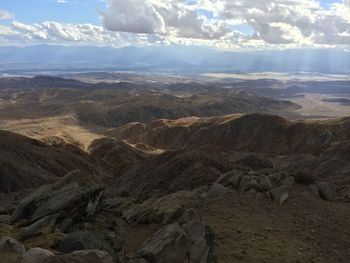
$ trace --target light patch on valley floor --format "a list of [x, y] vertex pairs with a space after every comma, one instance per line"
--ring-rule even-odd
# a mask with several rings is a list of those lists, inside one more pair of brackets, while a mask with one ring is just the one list
[[282, 81], [345, 81], [350, 80], [350, 76], [345, 74], [321, 74], [319, 73], [315, 74], [309, 73], [291, 74], [287, 73], [267, 72], [259, 72], [255, 73], [246, 73], [242, 74], [228, 73], [207, 73], [201, 74], [201, 76], [210, 78], [223, 79], [251, 80], [259, 80], [270, 79]]
[[304, 97], [296, 98], [291, 98], [290, 100], [302, 106], [302, 109], [297, 112], [302, 116], [308, 118], [334, 118], [348, 116], [350, 115], [350, 106], [343, 105], [340, 103], [323, 101], [332, 98], [346, 98], [350, 99], [350, 96], [343, 96], [345, 95], [339, 96], [335, 95], [315, 94], [304, 94]]

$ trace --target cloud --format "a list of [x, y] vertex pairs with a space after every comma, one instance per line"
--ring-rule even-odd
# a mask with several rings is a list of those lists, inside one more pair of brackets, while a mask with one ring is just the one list
[[127, 1], [110, 1], [108, 9], [104, 12], [102, 14], [104, 21], [104, 26], [108, 29], [112, 31], [117, 31], [137, 33], [159, 33], [163, 30], [164, 26], [163, 18], [155, 8], [152, 4], [150, 4], [143, 0], [129, 0]]
[[[342, 44], [349, 45], [350, 11], [350, 0], [331, 4], [329, 8], [322, 7], [317, 0], [198, 0], [194, 1], [180, 0], [131, 0], [127, 1], [121, 0], [109, 0], [107, 8], [102, 14], [104, 26], [107, 30], [138, 33], [150, 33], [172, 38], [181, 38], [221, 40], [234, 31], [234, 25], [241, 24], [251, 27], [255, 32], [249, 41], [261, 40], [269, 44], [325, 45]], [[235, 38], [234, 42], [239, 41]]]
[[0, 25], [0, 43], [3, 44], [21, 45], [32, 44], [40, 44], [44, 43], [51, 44], [87, 45], [94, 45], [119, 47], [131, 45], [142, 46], [144, 45], [165, 43], [165, 40], [156, 35], [143, 35], [127, 33], [112, 32], [105, 29], [103, 27], [90, 24], [64, 24], [52, 21], [45, 21], [39, 24], [24, 24], [14, 20], [10, 26], [4, 26]]
[[130, 0], [126, 1], [118, 0], [109, 0], [108, 7], [102, 14], [103, 22], [106, 29], [113, 31], [131, 32], [136, 33], [156, 34], [179, 37], [205, 39], [216, 39], [222, 37], [230, 31], [223, 22], [217, 20], [213, 21], [208, 20], [205, 16], [201, 15], [189, 5], [183, 4], [184, 1], [168, 0], [163, 1], [141, 0]]
[[14, 17], [14, 15], [10, 12], [9, 11], [0, 9], [0, 19], [5, 19], [3, 20], [8, 19], [13, 19]]
[[141, 46], [145, 45], [156, 44], [202, 45], [211, 47], [232, 49], [245, 48], [253, 49], [266, 48], [326, 47], [340, 45], [344, 45], [348, 50], [350, 45], [350, 0], [334, 2], [327, 7], [321, 6], [317, 0], [161, 0], [107, 0], [107, 7], [101, 14], [103, 26], [98, 26], [90, 24], [67, 24], [50, 21], [32, 24], [24, 24], [14, 20], [10, 26], [0, 26], [0, 44], [13, 43], [19, 45], [42, 43], [113, 46], [117, 47], [131, 45]]
[[57, 3], [62, 4], [66, 4], [70, 2], [67, 0], [56, 0]]

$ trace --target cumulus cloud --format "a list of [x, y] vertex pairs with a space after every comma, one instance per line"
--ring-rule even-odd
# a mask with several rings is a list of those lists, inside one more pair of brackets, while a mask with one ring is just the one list
[[118, 47], [130, 45], [139, 45], [139, 46], [151, 44], [165, 43], [165, 40], [156, 35], [144, 35], [125, 33], [112, 32], [105, 29], [103, 27], [90, 24], [64, 24], [52, 21], [48, 21], [38, 24], [24, 24], [14, 20], [10, 26], [0, 26], [0, 43], [4, 44], [9, 43], [19, 45], [44, 43], [53, 44], [73, 44], [94, 45], [113, 46]]
[[224, 22], [217, 20], [210, 20], [205, 16], [201, 15], [194, 9], [192, 5], [185, 4], [185, 1], [169, 0], [162, 1], [146, 0], [131, 0], [127, 1], [119, 0], [110, 0], [106, 11], [102, 13], [104, 25], [108, 30], [117, 31], [139, 33], [152, 33], [169, 36], [204, 39], [216, 39], [222, 37], [230, 31]]
[[344, 3], [335, 3], [331, 5], [330, 9], [326, 9], [320, 6], [318, 1], [310, 0], [261, 0], [239, 1], [217, 0], [217, 7], [214, 11], [219, 16], [230, 19], [235, 19], [240, 18], [247, 24], [253, 27], [257, 35], [262, 39], [268, 43], [297, 43], [336, 44], [349, 44], [348, 40], [344, 35], [350, 29], [349, 9], [343, 7], [348, 4], [348, 0]]
[[[152, 33], [170, 37], [204, 39], [220, 40], [233, 31], [232, 26], [239, 24], [246, 25], [254, 29], [254, 34], [249, 41], [260, 39], [268, 44], [297, 44], [301, 45], [334, 44], [349, 44], [350, 12], [350, 0], [331, 4], [329, 8], [322, 7], [317, 0], [198, 0], [194, 1], [180, 0], [166, 0], [162, 1], [152, 0], [109, 0], [107, 8], [101, 15], [106, 29], [113, 31], [118, 31], [140, 33]], [[205, 16], [203, 12], [210, 15]], [[235, 38], [234, 42], [239, 41]]]
[[102, 13], [104, 20], [104, 24], [106, 28], [113, 31], [117, 31], [137, 33], [160, 33], [164, 26], [164, 22], [162, 17], [157, 11], [153, 5], [143, 0], [130, 0], [126, 1], [110, 1], [109, 7], [106, 11]]
[[144, 46], [153, 44], [199, 45], [209, 46], [219, 48], [238, 48], [243, 45], [246, 45], [248, 36], [238, 31], [232, 31], [218, 39], [195, 39], [182, 36], [164, 36], [157, 34], [139, 34], [124, 32], [115, 32], [107, 30], [103, 27], [90, 24], [64, 24], [52, 21], [46, 21], [42, 23], [28, 24], [21, 23], [14, 20], [10, 26], [0, 25], [0, 44], [6, 45], [13, 44], [22, 46], [29, 44], [40, 44], [44, 43], [49, 44], [86, 45], [111, 46], [117, 47], [128, 46]]
[[14, 15], [10, 12], [9, 11], [0, 9], [0, 19], [13, 19], [14, 17]]
[[[101, 14], [103, 26], [99, 26], [88, 24], [65, 24], [49, 21], [38, 24], [25, 24], [15, 21], [9, 26], [0, 26], [0, 43], [16, 43], [20, 44], [31, 43], [75, 43], [79, 44], [119, 46], [132, 45], [146, 45], [156, 43], [194, 45], [203, 45], [221, 48], [229, 48], [294, 47], [310, 47], [342, 45], [350, 46], [350, 0], [337, 1], [330, 4], [326, 7], [320, 5], [319, 1], [313, 0], [161, 0], [98, 0], [107, 2], [107, 7]], [[0, 18], [14, 17], [0, 10]]]

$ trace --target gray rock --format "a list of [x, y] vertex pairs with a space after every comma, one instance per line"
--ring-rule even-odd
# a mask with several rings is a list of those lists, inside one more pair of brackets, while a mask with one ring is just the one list
[[53, 254], [51, 251], [44, 249], [37, 247], [39, 248], [32, 248], [27, 251], [23, 254], [21, 263], [43, 263], [45, 259], [46, 259], [51, 256], [54, 256], [54, 252]]
[[284, 178], [288, 176], [288, 174], [286, 172], [282, 171], [275, 173], [269, 175], [268, 178], [270, 179], [271, 183], [276, 184], [277, 184]]
[[58, 251], [64, 253], [68, 253], [79, 250], [89, 250], [98, 249], [98, 250], [102, 248], [102, 243], [99, 237], [87, 231], [80, 231], [78, 232], [70, 233], [67, 237], [60, 241], [57, 248]]
[[245, 175], [241, 178], [239, 186], [239, 191], [242, 192], [246, 191], [246, 189], [251, 180], [250, 176], [249, 175]]
[[49, 185], [41, 187], [38, 190], [24, 198], [14, 212], [11, 217], [10, 223], [12, 224], [22, 219], [25, 219], [34, 222], [46, 216], [57, 214], [59, 218], [76, 217], [80, 218], [88, 216], [95, 212], [96, 209], [104, 190], [104, 186], [94, 185], [81, 187], [76, 183], [72, 183], [59, 189], [54, 189]]
[[263, 175], [259, 175], [258, 180], [259, 185], [260, 185], [262, 190], [266, 192], [271, 190], [273, 186], [272, 185], [271, 181], [270, 180], [267, 176]]
[[25, 246], [16, 240], [10, 237], [5, 237], [7, 236], [0, 238], [0, 252], [18, 255], [20, 256], [24, 254], [25, 250]]
[[105, 200], [103, 206], [103, 210], [113, 210], [113, 212], [116, 212], [121, 215], [122, 214], [130, 208], [135, 202], [135, 200], [131, 198], [127, 198], [118, 197], [114, 198]]
[[188, 262], [193, 263], [201, 262], [206, 263], [212, 263], [217, 262], [217, 258], [214, 250], [215, 236], [210, 227], [209, 227], [198, 221], [191, 221], [186, 224], [182, 226], [183, 229], [186, 235], [187, 240], [190, 241], [188, 251], [189, 258]]
[[159, 198], [152, 198], [139, 205], [134, 205], [129, 209], [123, 213], [123, 217], [127, 222], [131, 224], [140, 223], [158, 223], [162, 222], [166, 224], [169, 223], [174, 222], [183, 214], [185, 210], [190, 208], [200, 206], [202, 203], [202, 199], [198, 193], [189, 192], [183, 191], [178, 192]]
[[69, 217], [64, 219], [59, 223], [58, 227], [59, 229], [62, 233], [67, 233], [71, 228], [73, 224], [73, 219]]
[[215, 236], [210, 228], [199, 221], [194, 220], [189, 222], [188, 222], [181, 227], [177, 224], [173, 224], [166, 226], [152, 236], [153, 237], [145, 242], [137, 251], [138, 255], [144, 258], [149, 262], [160, 263], [186, 262], [193, 263], [214, 263], [218, 261], [214, 250]]
[[46, 258], [42, 263], [95, 263], [113, 263], [113, 259], [112, 258], [108, 253], [108, 252], [101, 250], [85, 250], [81, 251], [75, 251], [69, 254], [62, 255], [58, 255]]
[[118, 252], [120, 251], [122, 247], [123, 241], [120, 235], [119, 235], [114, 231], [109, 230], [105, 230], [103, 233], [103, 241], [107, 243], [108, 245], [107, 247], [104, 243], [104, 245], [107, 249], [111, 248], [114, 250], [112, 251]]
[[257, 180], [253, 179], [255, 180], [250, 181], [245, 188], [245, 191], [254, 190], [256, 194], [257, 191], [262, 191], [262, 187], [260, 185]]
[[154, 234], [152, 238], [143, 243], [137, 251], [138, 255], [150, 262], [157, 263], [183, 263], [188, 258], [187, 254], [188, 252], [186, 236], [184, 231], [180, 228], [179, 224], [175, 223], [175, 224], [168, 225], [159, 231]]
[[289, 177], [284, 177], [284, 178], [280, 180], [280, 185], [286, 188], [290, 191], [294, 188], [295, 184], [295, 178], [291, 176], [287, 176]]
[[49, 226], [50, 224], [55, 222], [56, 215], [50, 215], [40, 219], [34, 223], [29, 226], [21, 228], [20, 231], [20, 236], [21, 240], [25, 240], [29, 238], [37, 236], [41, 234], [41, 230], [44, 228]]
[[211, 197], [217, 197], [225, 194], [229, 192], [229, 189], [221, 184], [217, 183], [216, 183], [209, 189], [208, 194], [208, 196]]
[[230, 184], [230, 180], [236, 173], [236, 171], [232, 171], [221, 175], [216, 181], [215, 183], [217, 183], [225, 186], [229, 186]]
[[186, 223], [193, 220], [197, 220], [200, 221], [200, 216], [196, 210], [192, 208], [191, 208], [189, 209], [188, 209], [182, 214], [178, 220], [179, 223], [181, 224]]
[[289, 197], [290, 195], [290, 191], [288, 187], [282, 186], [278, 186], [280, 187], [275, 188], [270, 191], [271, 197], [272, 197], [274, 201], [279, 202], [277, 203], [281, 204], [286, 201]]
[[243, 175], [244, 174], [240, 171], [234, 170], [235, 171], [231, 172], [232, 174], [231, 179], [230, 177], [229, 182], [233, 187], [238, 188], [242, 177]]
[[9, 215], [4, 214], [0, 215], [0, 223], [6, 224], [10, 224], [10, 222], [11, 216]]
[[319, 183], [318, 184], [320, 197], [324, 200], [329, 201], [336, 201], [337, 199], [337, 192], [333, 189], [331, 185], [325, 182], [321, 182]]
[[192, 220], [194, 221], [191, 221], [182, 226], [182, 229], [185, 231], [186, 237], [189, 240], [193, 243], [195, 243], [204, 239], [205, 233], [205, 225], [198, 221]]

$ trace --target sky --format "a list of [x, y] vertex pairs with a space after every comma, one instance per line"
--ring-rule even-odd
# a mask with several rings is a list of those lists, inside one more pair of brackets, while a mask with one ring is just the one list
[[130, 46], [142, 46], [156, 44], [196, 45], [213, 47], [219, 49], [257, 49], [341, 47], [347, 49], [350, 45], [350, 0], [323, 1], [309, 0], [155, 0], [0, 0], [0, 45], [11, 45], [22, 46], [40, 44], [82, 45], [111, 46], [115, 47]]

